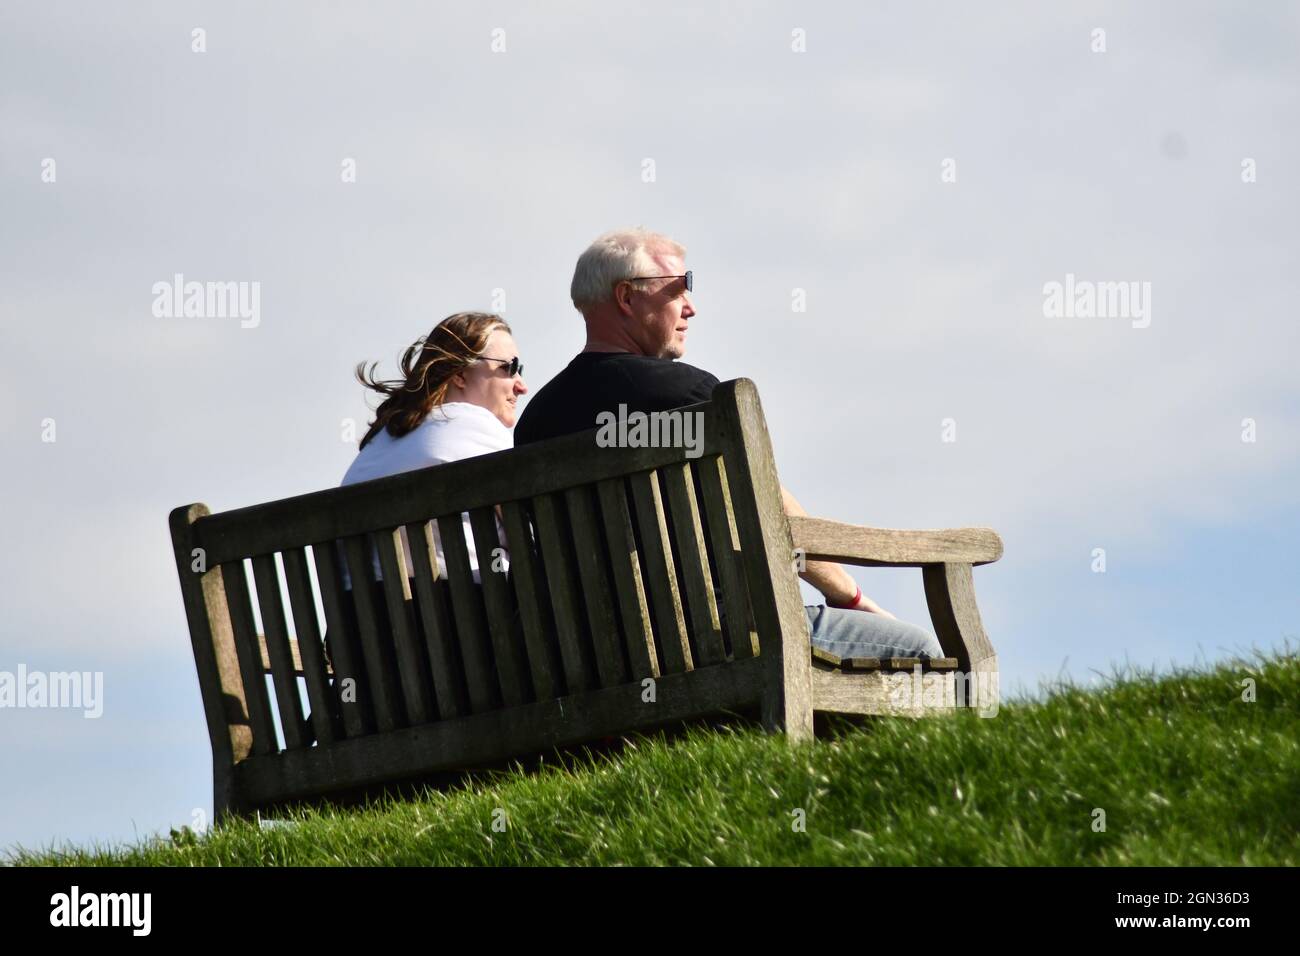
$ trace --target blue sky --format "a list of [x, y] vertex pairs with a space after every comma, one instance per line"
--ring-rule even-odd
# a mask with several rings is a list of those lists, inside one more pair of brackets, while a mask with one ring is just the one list
[[[994, 526], [1007, 543], [1003, 561], [975, 572], [981, 608], [1010, 688], [1069, 673], [1081, 681], [1123, 662], [1163, 668], [1285, 646], [1299, 637], [1300, 391], [1296, 384], [1298, 70], [1296, 9], [1283, 3], [1009, 4], [992, 11], [961, 4], [666, 4], [618, 14], [596, 3], [545, 11], [501, 3], [437, 12], [411, 6], [11, 3], [0, 14], [0, 347], [5, 547], [0, 555], [0, 669], [104, 671], [105, 715], [0, 709], [0, 845], [121, 840], [191, 822], [194, 809], [210, 811], [210, 756], [167, 531], [169, 509], [196, 500], [220, 510], [336, 485], [353, 456], [339, 423], [369, 419], [351, 368], [365, 358], [392, 365], [404, 346], [453, 310], [488, 307], [499, 288], [535, 388], [582, 347], [582, 324], [566, 300], [574, 259], [598, 232], [640, 222], [685, 242], [698, 291], [686, 359], [724, 378], [753, 377], [764, 401], [782, 479], [814, 514], [885, 527]], [[155, 318], [151, 285], [178, 272], [197, 280], [261, 282], [261, 320]], [[1043, 287], [1070, 274], [1091, 282], [1151, 282], [1151, 320], [1045, 317]], [[918, 572], [858, 571], [864, 590], [904, 619], [926, 621]], [[193, 28], [206, 29], [206, 53], [192, 52]], [[1093, 549], [1106, 549], [1107, 572], [1092, 572]], [[1241, 441], [1243, 418], [1256, 421], [1256, 442]], [[44, 419], [57, 422], [57, 441], [41, 441]], [[56, 160], [56, 182], [40, 178], [45, 158]]]

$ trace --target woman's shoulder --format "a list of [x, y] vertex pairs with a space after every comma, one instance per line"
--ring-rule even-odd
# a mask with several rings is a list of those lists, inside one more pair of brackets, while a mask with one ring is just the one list
[[435, 407], [422, 423], [410, 432], [395, 438], [383, 430], [376, 434], [358, 454], [344, 476], [343, 485], [513, 448], [513, 434], [487, 409], [467, 403], [454, 402]]
[[466, 457], [470, 454], [480, 454], [512, 447], [513, 439], [511, 431], [490, 411], [482, 406], [463, 402], [447, 402], [433, 408], [419, 428], [427, 440], [439, 446], [447, 446], [446, 450], [453, 451], [462, 446], [469, 446], [480, 450], [462, 452], [454, 457]]

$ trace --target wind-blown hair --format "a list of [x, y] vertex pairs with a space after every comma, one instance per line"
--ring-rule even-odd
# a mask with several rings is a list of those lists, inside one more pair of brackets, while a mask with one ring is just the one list
[[402, 379], [380, 380], [374, 377], [378, 363], [358, 363], [355, 375], [362, 385], [386, 396], [359, 447], [364, 448], [369, 441], [383, 429], [395, 438], [405, 435], [420, 425], [434, 408], [444, 403], [451, 377], [457, 372], [473, 364], [482, 353], [492, 332], [500, 329], [510, 333], [509, 325], [499, 315], [479, 312], [459, 312], [448, 317], [406, 349], [400, 364]]
[[615, 230], [601, 235], [581, 254], [577, 262], [571, 285], [571, 298], [575, 307], [581, 312], [590, 307], [612, 300], [614, 285], [620, 281], [641, 276], [656, 275], [659, 270], [651, 258], [654, 254], [669, 254], [685, 258], [685, 247], [668, 237], [639, 227]]

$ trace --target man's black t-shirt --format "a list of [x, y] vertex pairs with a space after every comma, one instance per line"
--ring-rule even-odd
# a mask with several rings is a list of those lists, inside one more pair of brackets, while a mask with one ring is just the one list
[[[618, 415], [620, 404], [627, 406], [627, 413], [639, 412], [649, 414], [709, 401], [719, 380], [712, 374], [682, 362], [623, 353], [584, 352], [576, 356], [562, 372], [544, 386], [530, 399], [515, 429], [516, 447], [598, 427], [597, 416], [604, 411]], [[706, 549], [724, 641], [730, 646], [726, 633], [726, 601], [709, 538], [706, 534]], [[679, 581], [679, 592], [689, 620], [693, 620], [689, 589]], [[670, 538], [674, 565], [680, 573], [683, 567], [677, 535]], [[701, 473], [692, 469], [697, 499], [701, 497]], [[642, 547], [642, 529], [634, 522], [638, 550]], [[692, 635], [692, 653], [698, 655], [700, 635]], [[675, 518], [665, 501], [665, 514], [671, 524]]]
[[515, 445], [519, 446], [598, 427], [597, 417], [602, 411], [618, 414], [620, 403], [630, 412], [652, 413], [708, 401], [719, 382], [712, 374], [682, 362], [623, 353], [584, 352], [576, 356], [567, 367], [538, 391], [528, 402], [515, 429]]

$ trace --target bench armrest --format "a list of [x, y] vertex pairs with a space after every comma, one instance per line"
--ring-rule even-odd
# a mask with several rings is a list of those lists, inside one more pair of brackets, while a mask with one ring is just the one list
[[862, 566], [919, 567], [944, 563], [978, 565], [996, 562], [1003, 554], [1003, 544], [998, 534], [989, 528], [972, 528], [925, 530], [906, 530], [865, 527], [818, 518], [789, 516], [789, 520], [794, 548], [802, 550], [805, 560], [824, 560]]
[[1001, 538], [990, 528], [973, 528], [930, 530], [903, 530], [863, 527], [816, 518], [789, 516], [793, 546], [802, 550], [805, 560], [827, 560], [862, 566], [921, 567], [931, 622], [945, 656], [955, 658], [966, 680], [977, 674], [974, 698], [959, 693], [959, 707], [968, 704], [996, 713], [998, 670], [996, 653], [984, 629], [975, 599], [972, 566], [996, 562], [1004, 553]]

